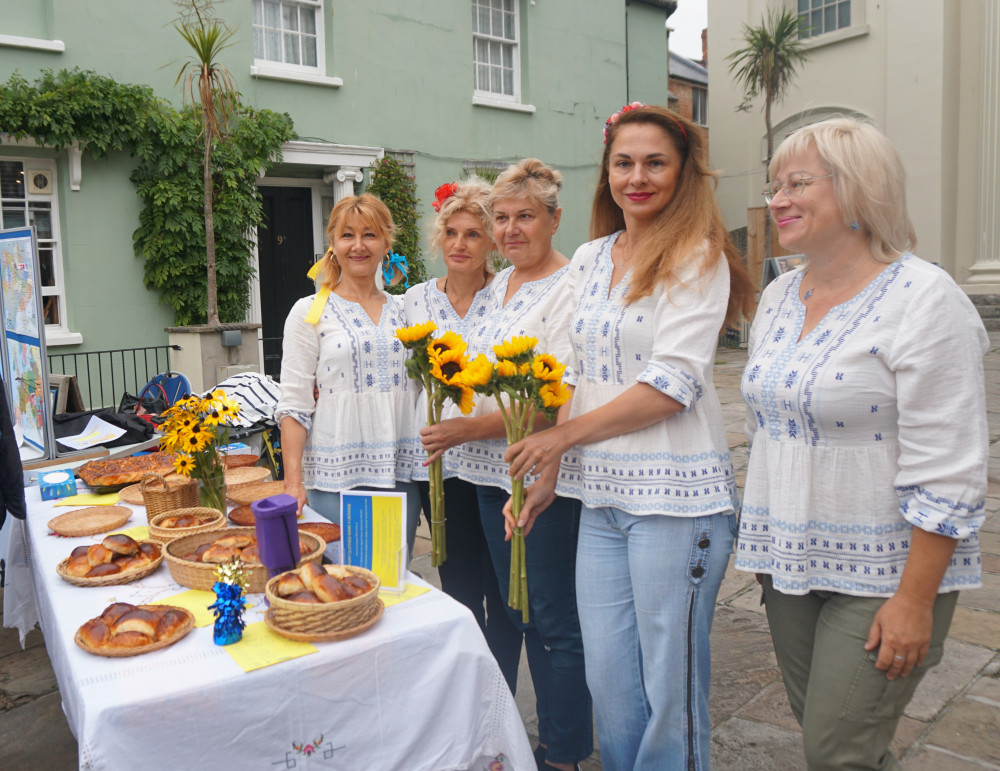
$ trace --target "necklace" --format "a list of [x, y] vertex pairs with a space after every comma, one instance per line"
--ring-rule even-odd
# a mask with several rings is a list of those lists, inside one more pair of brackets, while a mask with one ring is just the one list
[[[484, 276], [484, 282], [480, 290], [477, 290], [477, 293], [486, 287], [489, 281], [489, 275], [487, 272]], [[446, 275], [442, 292], [447, 295], [448, 278]]]
[[815, 287], [806, 292], [803, 298], [803, 301], [807, 301], [813, 295], [815, 288]]

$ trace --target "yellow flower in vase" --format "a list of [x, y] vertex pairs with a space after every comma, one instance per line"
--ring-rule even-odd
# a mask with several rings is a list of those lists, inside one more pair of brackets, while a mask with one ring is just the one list
[[180, 445], [180, 449], [185, 452], [198, 452], [204, 449], [209, 442], [214, 438], [214, 435], [210, 432], [199, 429], [195, 431], [181, 433]]
[[223, 419], [221, 408], [214, 409], [206, 414], [203, 419], [204, 425], [213, 427], [218, 426]]
[[185, 453], [180, 453], [175, 459], [173, 463], [176, 472], [189, 477], [194, 467], [194, 462], [192, 457]]

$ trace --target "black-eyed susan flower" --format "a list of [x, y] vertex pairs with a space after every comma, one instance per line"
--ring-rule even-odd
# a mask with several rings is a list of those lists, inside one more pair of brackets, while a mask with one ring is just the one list
[[209, 442], [215, 437], [212, 432], [201, 430], [182, 433], [179, 445], [179, 449], [185, 452], [198, 452], [204, 449]]
[[173, 465], [177, 473], [179, 473], [185, 476], [189, 476], [194, 468], [194, 463], [193, 458], [188, 454], [182, 453], [177, 455], [173, 462]]

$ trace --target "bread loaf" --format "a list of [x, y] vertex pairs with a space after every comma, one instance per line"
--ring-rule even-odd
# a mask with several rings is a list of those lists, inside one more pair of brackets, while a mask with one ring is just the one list
[[86, 648], [99, 652], [105, 651], [109, 655], [121, 655], [121, 651], [131, 650], [138, 652], [140, 648], [177, 637], [189, 628], [187, 613], [177, 608], [155, 605], [134, 606], [128, 603], [114, 603], [106, 608], [100, 616], [84, 623], [78, 630], [77, 641]]
[[106, 549], [120, 555], [133, 556], [139, 552], [139, 544], [129, 536], [121, 533], [106, 536], [101, 543]]
[[84, 574], [84, 578], [95, 578], [104, 577], [121, 573], [121, 567], [117, 564], [108, 562], [110, 563], [100, 564], [91, 567], [89, 571]]

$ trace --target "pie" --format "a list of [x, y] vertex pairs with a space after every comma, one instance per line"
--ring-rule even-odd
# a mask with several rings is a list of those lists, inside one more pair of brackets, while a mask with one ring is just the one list
[[176, 456], [172, 453], [163, 453], [157, 452], [144, 455], [110, 459], [88, 462], [79, 468], [78, 475], [89, 487], [107, 487], [133, 484], [141, 481], [145, 473], [153, 472], [163, 474], [173, 471], [173, 462]]

